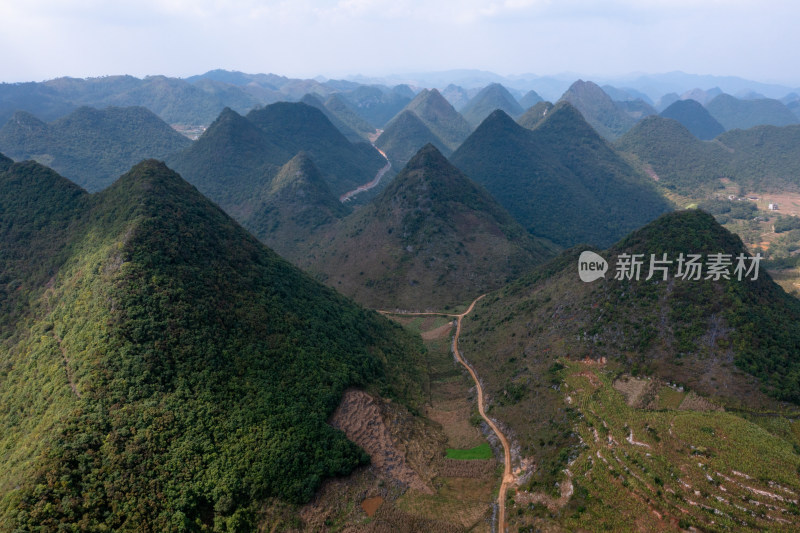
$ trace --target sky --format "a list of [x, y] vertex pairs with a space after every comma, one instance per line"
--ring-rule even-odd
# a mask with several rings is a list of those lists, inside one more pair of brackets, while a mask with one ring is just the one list
[[503, 75], [576, 73], [587, 77], [679, 71], [697, 74], [734, 75], [758, 81], [800, 86], [800, 27], [800, 2], [793, 0], [433, 0], [425, 1], [395, 0], [0, 0], [0, 82], [39, 81], [62, 76], [88, 77], [128, 73], [140, 77], [151, 74], [185, 77], [218, 68], [254, 73], [272, 73], [305, 78], [319, 76], [339, 78], [360, 74], [371, 76], [468, 68], [486, 70]]

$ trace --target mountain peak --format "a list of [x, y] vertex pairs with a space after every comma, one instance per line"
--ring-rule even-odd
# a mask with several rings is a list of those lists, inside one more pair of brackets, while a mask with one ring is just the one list
[[721, 134], [725, 131], [724, 127], [697, 101], [692, 99], [685, 99], [683, 100], [677, 100], [660, 113], [661, 117], [670, 118], [678, 121], [682, 124], [694, 135], [701, 140], [710, 140]]
[[306, 184], [324, 188], [330, 194], [329, 189], [317, 167], [314, 163], [306, 151], [301, 151], [284, 165], [272, 181], [271, 188], [274, 193], [294, 184]]
[[560, 100], [570, 102], [579, 110], [589, 124], [601, 135], [607, 139], [615, 139], [626, 132], [635, 124], [636, 120], [630, 116], [616, 105], [608, 94], [603, 91], [601, 87], [590, 81], [576, 80], [562, 96]]
[[446, 145], [449, 150], [454, 150], [469, 135], [471, 128], [469, 124], [441, 94], [436, 88], [422, 90], [404, 109], [414, 112], [428, 129]]
[[499, 109], [514, 117], [522, 115], [524, 110], [513, 96], [508, 91], [505, 87], [498, 83], [492, 83], [484, 88], [473, 98], [469, 102], [462, 111], [464, 117], [473, 127], [478, 125], [489, 115], [494, 111]]
[[450, 153], [449, 149], [444, 143], [423, 121], [415, 112], [406, 109], [392, 119], [375, 144], [386, 153], [392, 164], [402, 167], [418, 152], [421, 146], [432, 144], [441, 150]]

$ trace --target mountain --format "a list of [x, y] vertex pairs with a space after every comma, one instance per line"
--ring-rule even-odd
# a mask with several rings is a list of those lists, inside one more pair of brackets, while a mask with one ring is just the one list
[[431, 144], [444, 154], [449, 155], [452, 151], [438, 136], [434, 134], [414, 112], [409, 110], [404, 110], [387, 124], [386, 128], [376, 140], [375, 145], [385, 153], [394, 168], [403, 168], [423, 146]]
[[726, 94], [721, 94], [705, 105], [708, 111], [726, 130], [739, 129], [747, 129], [755, 126], [764, 125], [784, 126], [800, 122], [797, 117], [784, 104], [777, 100], [769, 99], [741, 100]]
[[16, 311], [2, 318], [3, 391], [0, 395], [0, 440], [6, 453], [0, 459], [0, 527], [4, 530], [255, 530], [267, 502], [306, 502], [324, 478], [344, 475], [369, 460], [365, 453], [327, 423], [347, 387], [365, 388], [413, 405], [420, 393], [416, 373], [422, 346], [404, 330], [317, 283], [266, 248], [162, 163], [146, 160], [103, 191], [91, 196], [46, 168], [32, 162], [14, 164], [0, 174], [3, 303]]
[[400, 94], [389, 89], [376, 86], [369, 86], [363, 85], [352, 91], [342, 93], [343, 97], [352, 105], [352, 109], [363, 119], [376, 128], [383, 128], [385, 124], [405, 107], [411, 101], [410, 97]]
[[528, 129], [533, 129], [545, 118], [547, 114], [553, 107], [552, 103], [543, 101], [536, 104], [531, 107], [521, 116], [517, 120], [518, 124]]
[[524, 109], [528, 109], [539, 103], [543, 101], [543, 98], [537, 93], [534, 90], [530, 90], [522, 96], [519, 100], [520, 106]]
[[90, 191], [100, 190], [108, 186], [123, 172], [143, 159], [152, 158], [162, 159], [191, 145], [191, 141], [177, 132], [149, 110], [141, 107], [95, 109], [83, 106], [68, 115], [48, 124], [25, 112], [17, 112], [0, 130], [0, 151], [17, 160], [34, 159], [50, 166], [66, 177]]
[[676, 101], [659, 114], [660, 116], [676, 120], [686, 127], [693, 135], [702, 140], [710, 140], [716, 137], [725, 131], [725, 128], [715, 119], [711, 115], [699, 102], [690, 99]]
[[315, 237], [308, 251], [301, 251], [299, 262], [311, 272], [319, 273], [325, 282], [364, 305], [387, 308], [447, 308], [475, 297], [488, 290], [502, 285], [551, 255], [555, 249], [551, 244], [533, 238], [483, 189], [461, 173], [432, 145], [424, 146], [375, 200]]
[[241, 223], [245, 223], [253, 214], [259, 193], [272, 179], [280, 167], [293, 156], [288, 148], [280, 145], [249, 120], [227, 107], [192, 146], [166, 160], [169, 167], [176, 170], [215, 203]]
[[[797, 355], [800, 344], [800, 302], [783, 291], [762, 268], [754, 281], [752, 272], [738, 280], [731, 262], [731, 279], [680, 279], [677, 273], [680, 254], [698, 253], [706, 266], [710, 254], [744, 255], [748, 267], [750, 255], [740, 240], [700, 210], [667, 213], [604, 251], [593, 250], [609, 263], [605, 277], [589, 283], [580, 280], [577, 267], [582, 248], [571, 249], [513, 283], [483, 298], [463, 321], [460, 347], [482, 380], [491, 412], [513, 436], [521, 458], [538, 466], [521, 487], [528, 492], [550, 494], [569, 486], [573, 497], [561, 499], [562, 513], [545, 514], [536, 524], [557, 523], [566, 530], [591, 529], [623, 530], [633, 521], [653, 530], [684, 529], [687, 522], [701, 529], [717, 529], [720, 520], [738, 522], [737, 530], [773, 529], [772, 519], [755, 511], [773, 498], [755, 499], [781, 478], [795, 488], [799, 482], [781, 473], [800, 464], [792, 444], [798, 439], [772, 427], [786, 427], [797, 408], [784, 402], [800, 402], [800, 360]], [[614, 279], [623, 254], [641, 254], [644, 262], [639, 279]], [[660, 270], [648, 281], [650, 255], [670, 261], [666, 283]], [[788, 531], [797, 526], [795, 517], [775, 528]], [[527, 508], [522, 490], [514, 498]], [[647, 494], [653, 507], [638, 505]], [[524, 511], [509, 530], [526, 520]], [[721, 487], [705, 476], [722, 479]], [[671, 520], [685, 520], [678, 529]], [[686, 499], [703, 504], [686, 506]]]
[[55, 91], [40, 83], [32, 82], [24, 83], [0, 83], [0, 123], [6, 123], [18, 111], [24, 111], [35, 115], [45, 121], [53, 121], [71, 112], [78, 106], [60, 95]]
[[383, 157], [368, 143], [350, 143], [330, 122], [319, 110], [301, 103], [280, 102], [258, 109], [253, 110], [245, 117], [253, 124], [264, 132], [270, 140], [293, 156], [301, 151], [307, 152], [324, 176], [334, 194], [339, 195], [371, 180], [385, 164]]
[[368, 141], [367, 137], [363, 136], [352, 128], [346, 123], [335, 113], [328, 109], [324, 103], [316, 96], [312, 94], [307, 94], [302, 97], [300, 102], [319, 109], [326, 117], [342, 134], [349, 141], [353, 143]]
[[636, 120], [620, 109], [602, 89], [591, 81], [578, 80], [562, 95], [561, 100], [571, 103], [575, 108], [579, 110], [588, 123], [603, 137], [611, 140], [615, 139], [627, 131], [635, 124]]
[[210, 124], [225, 106], [245, 112], [260, 103], [239, 88], [233, 88], [229, 91], [220, 91], [220, 84], [209, 84], [199, 87], [180, 79], [163, 76], [150, 76], [140, 79], [130, 76], [112, 76], [103, 78], [78, 79], [72, 78], [59, 78], [44, 83], [60, 94], [79, 105], [96, 107], [117, 106], [137, 106], [146, 107], [170, 124]]
[[454, 108], [459, 111], [469, 102], [470, 98], [467, 90], [462, 87], [455, 85], [451, 83], [441, 91], [442, 96], [447, 99]]
[[740, 186], [744, 192], [789, 191], [800, 191], [796, 177], [800, 171], [800, 156], [794, 148], [800, 140], [800, 125], [782, 127], [762, 126], [745, 130], [734, 130], [721, 134], [711, 142], [699, 140], [677, 121], [660, 117], [649, 117], [638, 124], [616, 143], [618, 149], [635, 155], [660, 186], [691, 198], [699, 198], [723, 187], [719, 179], [726, 178]]
[[586, 122], [579, 111], [567, 102], [562, 102], [553, 108], [534, 130], [529, 130], [517, 124], [504, 112], [496, 112], [489, 116], [450, 158], [459, 169], [484, 186], [526, 229], [535, 235], [550, 239], [560, 245], [569, 246], [582, 242], [607, 245], [670, 208], [649, 182], [649, 178], [637, 172], [617, 154]]
[[467, 105], [461, 110], [462, 115], [473, 128], [477, 127], [482, 121], [494, 111], [498, 109], [513, 117], [517, 117], [523, 114], [524, 110], [513, 96], [509, 93], [507, 89], [498, 83], [492, 83], [483, 89], [469, 101]]
[[[436, 89], [423, 89], [404, 109], [414, 113], [451, 151], [456, 149], [469, 135], [472, 129], [470, 125]], [[424, 146], [420, 145], [418, 149]]]
[[307, 153], [301, 152], [285, 164], [259, 195], [258, 200], [253, 207], [252, 215], [245, 220], [244, 226], [261, 241], [284, 257], [291, 257], [300, 244], [306, 242], [317, 228], [346, 216], [350, 211], [331, 192], [327, 184]]
[[302, 103], [281, 102], [251, 111], [246, 118], [227, 108], [193, 145], [168, 160], [168, 164], [246, 227], [259, 201], [259, 195], [283, 165], [300, 152], [305, 152], [319, 170], [332, 192], [337, 196], [371, 180], [386, 163], [380, 153], [367, 143], [351, 144], [319, 109]]
[[325, 102], [325, 107], [340, 120], [366, 140], [369, 140], [370, 136], [376, 134], [376, 129], [358, 115], [353, 109], [351, 104], [338, 93], [333, 93]]

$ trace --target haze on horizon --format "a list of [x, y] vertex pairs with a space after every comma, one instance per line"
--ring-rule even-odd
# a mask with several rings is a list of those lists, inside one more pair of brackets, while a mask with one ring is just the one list
[[231, 0], [120, 0], [112, 3], [99, 0], [0, 0], [0, 46], [5, 51], [0, 58], [0, 82], [39, 81], [62, 76], [85, 77], [117, 74], [187, 76], [218, 68], [301, 77], [323, 76], [337, 78], [360, 74], [369, 76], [466, 68], [487, 70], [505, 75], [528, 73], [543, 75], [571, 72], [586, 76], [619, 76], [635, 72], [656, 73], [680, 70], [688, 73], [738, 76], [764, 82], [800, 86], [795, 53], [800, 47], [800, 32], [795, 31], [800, 15], [800, 3], [789, 0], [505, 0], [445, 0], [429, 2], [406, 0]]

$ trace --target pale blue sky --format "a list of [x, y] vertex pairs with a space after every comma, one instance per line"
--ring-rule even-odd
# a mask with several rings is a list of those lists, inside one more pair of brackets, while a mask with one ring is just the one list
[[294, 77], [369, 75], [468, 68], [488, 70], [505, 75], [532, 73], [543, 75], [571, 72], [587, 77], [620, 75], [635, 72], [657, 73], [678, 70], [699, 74], [736, 75], [760, 81], [800, 86], [800, 3], [795, 0], [433, 0], [425, 2], [406, 0], [232, 0], [0, 0], [0, 81], [37, 81], [65, 75], [79, 77], [115, 74], [188, 76], [219, 68], [249, 72], [271, 72]]

